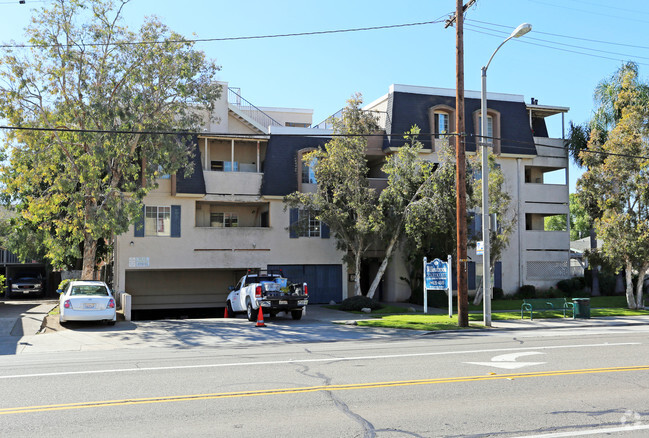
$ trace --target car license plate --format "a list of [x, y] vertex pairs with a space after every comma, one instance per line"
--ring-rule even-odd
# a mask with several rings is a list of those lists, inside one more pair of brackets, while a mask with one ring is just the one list
[[95, 304], [93, 303], [84, 303], [84, 309], [93, 309], [95, 308]]
[[279, 303], [281, 305], [287, 305], [288, 303], [288, 301], [286, 300], [280, 300]]

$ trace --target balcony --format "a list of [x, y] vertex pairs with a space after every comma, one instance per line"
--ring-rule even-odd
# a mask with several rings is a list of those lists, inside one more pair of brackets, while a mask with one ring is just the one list
[[539, 231], [533, 230], [531, 231], [525, 231], [522, 236], [523, 242], [523, 246], [525, 250], [554, 250], [569, 251], [570, 245], [570, 239], [569, 232], [565, 231]]
[[559, 203], [564, 203], [567, 207], [569, 200], [569, 192], [568, 187], [564, 184], [525, 183], [523, 187], [522, 196], [522, 202], [539, 203], [550, 203], [554, 204]]
[[197, 202], [195, 215], [196, 221], [195, 226], [198, 228], [207, 228], [221, 230], [232, 233], [239, 229], [254, 228], [269, 228], [269, 203], [263, 203], [201, 202]]
[[212, 194], [235, 195], [259, 195], [263, 177], [263, 173], [241, 172], [208, 171], [204, 171], [204, 176], [207, 193]]
[[568, 158], [568, 154], [567, 149], [565, 145], [565, 140], [556, 138], [538, 137], [534, 137], [534, 142], [536, 146], [538, 156], [560, 158]]

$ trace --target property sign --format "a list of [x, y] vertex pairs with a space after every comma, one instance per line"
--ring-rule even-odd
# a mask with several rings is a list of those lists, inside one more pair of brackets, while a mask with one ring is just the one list
[[452, 266], [451, 257], [449, 254], [447, 262], [444, 262], [439, 259], [434, 259], [431, 263], [427, 263], [427, 258], [423, 257], [424, 280], [423, 285], [424, 307], [424, 313], [427, 313], [428, 303], [428, 290], [447, 290], [448, 300], [449, 317], [453, 317], [453, 307], [452, 302], [453, 296], [451, 279], [452, 277]]
[[448, 264], [438, 259], [434, 259], [432, 262], [425, 265], [425, 277], [426, 289], [431, 290], [444, 290], [448, 289]]
[[134, 267], [148, 267], [150, 266], [149, 261], [149, 257], [130, 257], [129, 260], [129, 267], [133, 268]]
[[476, 244], [476, 254], [479, 255], [484, 255], [484, 242], [482, 241], [477, 241]]

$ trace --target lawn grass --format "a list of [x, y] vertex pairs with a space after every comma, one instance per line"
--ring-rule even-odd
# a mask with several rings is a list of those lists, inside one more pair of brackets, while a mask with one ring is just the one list
[[[599, 297], [589, 297], [591, 309], [596, 308], [627, 308], [626, 296], [601, 296]], [[505, 299], [500, 300], [492, 300], [492, 311], [508, 310], [513, 311], [518, 310], [519, 312], [523, 301], [522, 299], [511, 300]], [[469, 311], [482, 311], [483, 309], [482, 303], [478, 305], [473, 305], [471, 299], [469, 306]], [[567, 301], [571, 301], [570, 297]]]
[[[384, 305], [381, 309], [373, 310], [370, 315], [387, 315], [408, 313], [412, 313], [408, 307], [399, 306], [391, 305]], [[339, 305], [326, 305], [322, 307], [330, 309], [337, 310], [341, 310]], [[353, 314], [365, 314], [364, 312], [358, 311], [345, 311]]]
[[[357, 325], [363, 326], [421, 330], [428, 331], [466, 329], [457, 325], [457, 314], [450, 318], [446, 315], [426, 315], [418, 313], [400, 314], [398, 306], [386, 306], [386, 308], [378, 311], [373, 311], [371, 315], [377, 315], [377, 319], [369, 319], [357, 321]], [[607, 296], [603, 297], [590, 297], [591, 318], [619, 316], [649, 316], [649, 310], [631, 310], [626, 307], [626, 298], [622, 296]], [[492, 320], [517, 320], [521, 319], [520, 307], [523, 300], [493, 300], [492, 305]], [[469, 305], [469, 313], [470, 328], [485, 328], [479, 323], [483, 321], [482, 306]], [[543, 311], [534, 313], [534, 319], [552, 319], [563, 318], [563, 311]], [[566, 314], [570, 319], [572, 315], [569, 310]], [[338, 306], [330, 306], [330, 308], [338, 309]], [[530, 319], [527, 314], [525, 319]]]
[[408, 315], [393, 315], [385, 316], [379, 319], [360, 320], [356, 322], [358, 326], [379, 327], [403, 329], [422, 330], [426, 331], [447, 330], [467, 329], [476, 328], [483, 328], [481, 324], [472, 323], [469, 327], [458, 327], [457, 314], [450, 318], [446, 315], [434, 315], [410, 314]]

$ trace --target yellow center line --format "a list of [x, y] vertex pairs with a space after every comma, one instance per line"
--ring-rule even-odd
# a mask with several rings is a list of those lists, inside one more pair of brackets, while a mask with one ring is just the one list
[[272, 389], [264, 390], [170, 396], [113, 400], [32, 406], [9, 408], [0, 408], [0, 415], [17, 414], [50, 411], [96, 408], [131, 405], [216, 399], [229, 398], [249, 397], [329, 391], [338, 391], [409, 386], [496, 380], [547, 377], [583, 374], [624, 372], [635, 371], [649, 371], [649, 364], [640, 366], [634, 366], [548, 371], [508, 374], [489, 374], [485, 375], [397, 381], [361, 383]]

